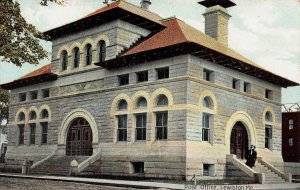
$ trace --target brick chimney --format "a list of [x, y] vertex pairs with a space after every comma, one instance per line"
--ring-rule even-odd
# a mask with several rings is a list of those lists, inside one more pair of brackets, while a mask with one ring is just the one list
[[214, 38], [226, 46], [228, 46], [228, 23], [231, 16], [231, 15], [228, 14], [228, 12], [227, 8], [231, 7], [236, 5], [236, 4], [229, 0], [205, 0], [198, 3], [206, 7], [207, 7], [206, 12], [203, 14], [205, 18], [205, 34], [210, 36]]
[[146, 9], [144, 10], [149, 10], [149, 6], [151, 5], [151, 0], [141, 0], [141, 8]]

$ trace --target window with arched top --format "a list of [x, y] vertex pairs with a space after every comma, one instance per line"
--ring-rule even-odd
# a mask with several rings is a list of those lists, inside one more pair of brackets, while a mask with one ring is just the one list
[[25, 114], [26, 113], [22, 112], [20, 113], [19, 113], [18, 117], [18, 121], [25, 121]]
[[[166, 110], [164, 111], [160, 111], [155, 113], [156, 119], [156, 140], [167, 140], [168, 136], [168, 111]], [[168, 106], [168, 98], [164, 95], [159, 95], [157, 99], [157, 106], [162, 107]]]
[[87, 44], [85, 48], [86, 60], [86, 65], [91, 65], [92, 61], [92, 45], [91, 44]]
[[136, 107], [139, 109], [146, 108], [147, 108], [147, 100], [143, 97], [142, 97], [138, 99]]
[[99, 41], [98, 46], [99, 44], [99, 62], [101, 63], [105, 61], [106, 57], [106, 44], [104, 40], [100, 40], [102, 41]]
[[36, 120], [37, 119], [37, 115], [35, 111], [31, 111], [29, 115], [29, 119], [32, 120]]
[[268, 112], [266, 112], [265, 116], [265, 120], [268, 122], [272, 122], [273, 118], [272, 114], [269, 110]]
[[118, 110], [127, 110], [128, 106], [127, 102], [125, 101], [127, 100], [121, 100], [118, 105]]
[[75, 47], [73, 50], [73, 68], [78, 68], [80, 63], [80, 51], [78, 47]]
[[213, 135], [211, 131], [212, 131], [213, 127], [214, 107], [214, 103], [213, 99], [209, 96], [205, 96], [202, 100], [202, 105], [204, 109], [203, 108], [202, 119], [202, 141], [205, 141], [211, 143]]
[[269, 111], [267, 111], [265, 115], [265, 123], [266, 121], [265, 126], [265, 148], [272, 150], [273, 148], [273, 123], [272, 125], [273, 120], [273, 116], [271, 112]]
[[62, 50], [61, 59], [61, 65], [62, 71], [63, 71], [67, 70], [68, 62], [68, 54], [66, 50], [64, 50], [63, 52]]
[[157, 100], [157, 106], [168, 106], [168, 98], [164, 95], [160, 95]]
[[44, 109], [45, 110], [42, 110], [41, 114], [41, 118], [44, 119], [45, 119], [49, 118], [49, 114], [48, 110]]
[[136, 121], [135, 123], [136, 127], [135, 134], [135, 139], [138, 141], [142, 141], [146, 140], [147, 118], [147, 113], [142, 111], [144, 110], [143, 109], [147, 108], [147, 101], [144, 97], [140, 97], [137, 101], [136, 106], [137, 109], [141, 109], [141, 111], [140, 113], [136, 113], [135, 116]]

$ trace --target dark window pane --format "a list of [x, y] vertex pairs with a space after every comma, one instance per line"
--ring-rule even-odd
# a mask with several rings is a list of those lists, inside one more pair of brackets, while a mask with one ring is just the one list
[[119, 116], [118, 117], [118, 141], [127, 141], [127, 115], [121, 115]]
[[38, 97], [38, 91], [32, 91], [31, 93], [30, 91], [30, 96], [31, 100], [36, 100]]
[[163, 68], [157, 69], [157, 78], [158, 80], [163, 79], [169, 78], [169, 68], [167, 67], [168, 68]]
[[119, 84], [120, 86], [129, 84], [129, 74], [125, 74], [127, 75], [122, 75], [118, 77], [119, 79]]
[[92, 61], [92, 47], [89, 43], [86, 47], [86, 65], [91, 65]]
[[160, 95], [157, 102], [157, 106], [167, 106], [168, 104], [168, 99], [165, 95], [161, 95], [161, 97]]
[[99, 43], [99, 62], [101, 63], [105, 61], [106, 57], [106, 45], [105, 41], [101, 40]]
[[65, 70], [67, 70], [68, 59], [68, 55], [67, 51], [63, 51], [62, 56], [62, 68], [63, 72]]
[[47, 140], [48, 128], [48, 123], [41, 123], [42, 131], [42, 135], [41, 144], [47, 144]]
[[148, 71], [145, 71], [137, 73], [137, 82], [144, 82], [148, 81]]
[[78, 68], [80, 61], [80, 52], [78, 47], [77, 47], [73, 50], [74, 52], [74, 68]]
[[134, 162], [133, 165], [134, 173], [144, 173], [144, 162]]
[[118, 105], [118, 110], [127, 110], [128, 106], [127, 102], [125, 100], [121, 100]]
[[24, 143], [24, 125], [19, 125], [19, 145], [23, 145]]
[[49, 114], [47, 110], [45, 108], [43, 111], [42, 109], [41, 118], [44, 119], [45, 119], [49, 117]]
[[20, 114], [19, 112], [18, 121], [25, 121], [25, 115], [22, 111]]
[[137, 103], [137, 108], [146, 108], [147, 106], [147, 100], [143, 97], [139, 98], [139, 99]]
[[50, 97], [50, 90], [48, 89], [43, 89], [42, 92], [42, 98], [46, 98]]
[[35, 138], [36, 128], [36, 124], [30, 124], [30, 144], [35, 144]]
[[26, 93], [23, 93], [19, 94], [19, 101], [21, 102], [26, 101]]
[[146, 140], [146, 122], [147, 118], [146, 114], [140, 114], [136, 116], [136, 140]]

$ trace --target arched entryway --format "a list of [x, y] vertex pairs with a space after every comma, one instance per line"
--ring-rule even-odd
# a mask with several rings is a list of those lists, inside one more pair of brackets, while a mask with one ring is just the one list
[[66, 155], [69, 156], [89, 156], [93, 154], [93, 148], [92, 144], [93, 140], [92, 130], [90, 124], [83, 118], [77, 118], [72, 121], [70, 126], [68, 130], [67, 138]]
[[244, 159], [247, 157], [247, 153], [248, 147], [249, 144], [247, 131], [245, 127], [242, 122], [237, 122], [232, 129], [230, 140], [230, 154], [233, 154], [237, 156], [237, 158]]

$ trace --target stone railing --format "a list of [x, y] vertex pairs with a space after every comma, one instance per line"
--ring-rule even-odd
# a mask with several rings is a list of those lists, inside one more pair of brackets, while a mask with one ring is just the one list
[[257, 161], [260, 163], [265, 166], [273, 172], [275, 173], [284, 179], [288, 182], [292, 182], [292, 175], [291, 173], [287, 174], [283, 173], [283, 172], [276, 168], [272, 165], [264, 160], [260, 157], [259, 158], [258, 156]]
[[246, 165], [238, 159], [237, 160], [236, 155], [227, 155], [226, 159], [228, 163], [230, 163], [232, 164], [248, 175], [248, 176], [252, 178], [254, 182], [262, 184], [266, 183], [265, 182], [265, 174], [256, 172], [252, 169]]
[[101, 150], [98, 151], [98, 152], [94, 154], [84, 161], [78, 165], [78, 173], [82, 172], [85, 169], [95, 162], [100, 159], [101, 155]]
[[37, 162], [30, 167], [30, 169], [33, 169], [39, 166], [44, 163], [50, 159], [54, 156], [55, 156], [55, 155], [57, 151], [57, 149], [54, 151], [46, 157], [43, 159]]

